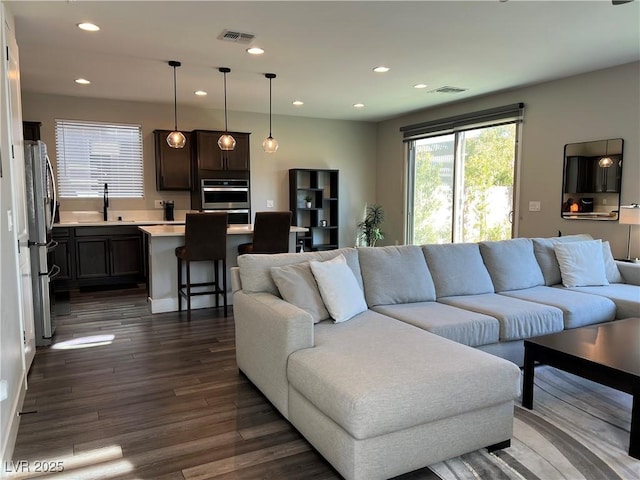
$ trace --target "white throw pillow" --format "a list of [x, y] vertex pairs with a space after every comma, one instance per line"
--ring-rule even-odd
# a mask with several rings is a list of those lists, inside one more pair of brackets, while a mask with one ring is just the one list
[[613, 256], [611, 250], [610, 245], [608, 241], [602, 241], [603, 251], [603, 256], [605, 268], [606, 276], [609, 283], [624, 283], [624, 279], [621, 274], [616, 264]]
[[310, 261], [310, 267], [317, 283], [322, 298], [329, 313], [336, 323], [343, 322], [368, 309], [363, 292], [359, 286], [355, 276], [347, 264], [344, 255], [340, 255], [326, 262]]
[[562, 279], [562, 283], [566, 287], [593, 286], [610, 285], [607, 279], [603, 255], [603, 248], [601, 240], [565, 243], [558, 243], [554, 244], [554, 250], [558, 261]]
[[288, 302], [306, 311], [312, 316], [314, 323], [329, 319], [330, 317], [321, 297], [316, 281], [310, 268], [309, 262], [295, 264], [279, 267], [271, 267], [271, 275], [283, 299]]

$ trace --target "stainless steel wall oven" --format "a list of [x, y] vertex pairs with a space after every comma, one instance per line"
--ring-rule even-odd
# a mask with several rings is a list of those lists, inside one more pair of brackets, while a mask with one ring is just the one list
[[201, 191], [202, 211], [226, 211], [229, 216], [229, 224], [246, 224], [250, 223], [250, 192], [248, 179], [201, 179]]

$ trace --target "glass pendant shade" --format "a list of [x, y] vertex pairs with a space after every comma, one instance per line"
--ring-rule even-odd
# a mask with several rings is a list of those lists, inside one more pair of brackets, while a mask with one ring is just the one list
[[228, 133], [227, 120], [227, 106], [226, 83], [226, 74], [231, 72], [230, 68], [222, 67], [218, 70], [223, 73], [224, 79], [224, 108], [225, 128], [225, 132], [218, 140], [218, 145], [221, 150], [225, 151], [229, 151], [234, 150], [236, 145], [236, 141], [233, 136]]
[[178, 131], [173, 131], [167, 136], [166, 140], [168, 144], [171, 148], [183, 148], [186, 143], [186, 138], [182, 132]]
[[262, 146], [263, 150], [267, 153], [275, 153], [279, 146], [277, 140], [273, 138], [271, 131], [272, 111], [271, 113], [272, 103], [272, 96], [271, 83], [273, 78], [276, 78], [276, 74], [272, 73], [266, 73], [265, 76], [269, 81], [269, 136], [263, 141]]
[[218, 140], [218, 145], [221, 150], [228, 151], [234, 150], [236, 143], [236, 141], [233, 136], [227, 133], [224, 133]]
[[613, 163], [613, 161], [610, 157], [606, 156], [601, 158], [598, 163], [600, 167], [605, 168], [611, 167]]
[[186, 137], [179, 131], [177, 127], [177, 101], [176, 78], [176, 68], [181, 66], [181, 62], [177, 61], [169, 61], [168, 63], [173, 69], [174, 102], [174, 130], [167, 136], [166, 140], [168, 144], [171, 148], [179, 149], [184, 147], [186, 143]]
[[279, 146], [277, 140], [275, 139], [271, 136], [269, 136], [263, 141], [262, 146], [263, 150], [267, 153], [275, 153], [277, 150]]

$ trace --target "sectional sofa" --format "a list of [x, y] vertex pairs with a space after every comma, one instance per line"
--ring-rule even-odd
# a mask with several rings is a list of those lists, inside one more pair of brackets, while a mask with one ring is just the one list
[[[524, 338], [640, 314], [640, 265], [615, 263], [606, 242], [593, 241], [588, 235], [547, 239], [517, 239], [500, 242], [345, 249], [298, 254], [242, 255], [232, 273], [237, 362], [241, 371], [346, 479], [385, 479], [481, 448], [501, 448], [509, 445], [513, 424], [513, 402], [519, 395]], [[583, 286], [568, 289], [563, 283]], [[569, 251], [569, 261], [561, 255]]]

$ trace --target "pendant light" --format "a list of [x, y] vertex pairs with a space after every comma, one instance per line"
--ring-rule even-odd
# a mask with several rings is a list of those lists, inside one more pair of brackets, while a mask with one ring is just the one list
[[272, 73], [266, 73], [265, 77], [269, 79], [269, 136], [264, 140], [262, 144], [263, 150], [267, 153], [275, 153], [279, 146], [277, 140], [273, 138], [272, 133], [272, 94], [271, 83], [273, 78], [276, 78], [276, 74]]
[[173, 72], [174, 96], [174, 130], [168, 135], [166, 140], [168, 144], [171, 148], [183, 148], [186, 143], [186, 138], [182, 132], [178, 131], [177, 124], [177, 102], [176, 79], [176, 68], [181, 66], [181, 62], [177, 61], [169, 61], [168, 64], [173, 68]]
[[218, 145], [221, 150], [227, 151], [234, 150], [236, 143], [236, 139], [228, 133], [227, 120], [227, 105], [226, 82], [226, 74], [230, 72], [230, 68], [222, 67], [218, 69], [224, 76], [224, 106], [225, 128], [225, 132], [218, 140]]
[[599, 162], [598, 163], [600, 167], [604, 168], [608, 168], [612, 166], [613, 162], [612, 158], [608, 155], [608, 140], [606, 140], [606, 145], [605, 156], [600, 158]]

